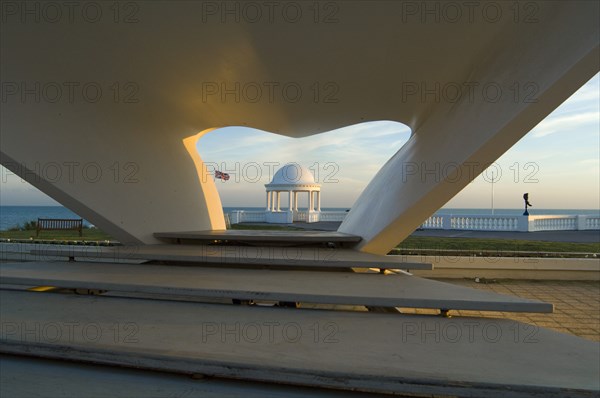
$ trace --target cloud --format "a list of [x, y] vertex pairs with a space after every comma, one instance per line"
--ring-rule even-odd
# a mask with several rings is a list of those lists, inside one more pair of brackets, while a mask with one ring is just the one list
[[579, 161], [579, 163], [586, 165], [592, 165], [590, 166], [596, 165], [600, 165], [600, 159], [596, 158], [592, 158], [590, 159], [584, 159]]
[[565, 101], [565, 105], [577, 105], [581, 102], [583, 102], [597, 105], [600, 98], [600, 74], [597, 74], [570, 97]]
[[584, 113], [563, 115], [552, 117], [552, 116], [544, 120], [531, 131], [532, 136], [538, 138], [544, 137], [559, 132], [572, 132], [583, 125], [590, 123], [598, 123], [600, 119], [600, 114], [597, 110], [593, 112], [588, 112]]
[[[217, 186], [225, 206], [241, 201], [242, 196], [251, 205], [250, 201], [262, 200], [264, 193], [264, 184], [269, 182], [270, 173], [265, 162], [278, 162], [280, 167], [287, 162], [297, 162], [311, 169], [325, 190], [324, 203], [345, 203], [355, 200], [357, 196], [385, 162], [406, 142], [410, 135], [410, 129], [401, 123], [388, 121], [378, 121], [358, 124], [315, 135], [299, 138], [292, 138], [258, 130], [241, 127], [230, 127], [213, 131], [199, 140], [197, 147], [202, 158], [208, 164], [230, 174], [231, 178], [228, 182]], [[251, 162], [260, 166], [261, 177], [251, 180], [245, 176], [245, 171]], [[340, 183], [325, 183], [336, 179]]]

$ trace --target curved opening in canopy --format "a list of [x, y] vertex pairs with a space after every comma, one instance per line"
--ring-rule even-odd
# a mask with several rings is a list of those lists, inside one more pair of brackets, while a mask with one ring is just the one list
[[[386, 161], [401, 148], [411, 135], [411, 129], [402, 123], [390, 121], [372, 121], [349, 126], [322, 133], [300, 138], [292, 138], [248, 127], [234, 126], [205, 130], [198, 138], [196, 148], [198, 154], [202, 154], [203, 164], [201, 170], [205, 179], [213, 180], [225, 208], [263, 208], [265, 199], [265, 185], [271, 182], [275, 173], [286, 164], [293, 163], [310, 170], [316, 183], [321, 184], [323, 192], [323, 208], [350, 208], [361, 192]], [[223, 178], [223, 174], [227, 174], [227, 179]]]

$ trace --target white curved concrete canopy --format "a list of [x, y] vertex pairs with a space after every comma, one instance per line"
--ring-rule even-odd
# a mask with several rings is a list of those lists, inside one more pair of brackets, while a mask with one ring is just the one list
[[[484, 3], [455, 23], [405, 9], [408, 3], [418, 6], [421, 2], [336, 2], [332, 23], [316, 23], [308, 7], [299, 22], [287, 23], [276, 11], [273, 22], [256, 22], [215, 14], [203, 7], [214, 2], [138, 2], [137, 23], [115, 23], [108, 5], [100, 21], [88, 24], [77, 13], [73, 24], [66, 17], [56, 24], [3, 10], [1, 33], [1, 63], [2, 97], [0, 163], [123, 242], [154, 243], [153, 231], [224, 229], [221, 204], [212, 179], [204, 175], [202, 161], [193, 148], [198, 132], [229, 125], [249, 126], [297, 138], [369, 120], [396, 120], [411, 126], [414, 136], [383, 168], [362, 194], [339, 230], [363, 236], [363, 251], [383, 253], [406, 237], [430, 214], [439, 208], [598, 71], [598, 2], [537, 2], [532, 17], [531, 9], [516, 18], [505, 5], [503, 17], [494, 22], [480, 14]], [[402, 172], [410, 165], [432, 170], [436, 163], [474, 170], [445, 182], [432, 178], [414, 178]], [[430, 95], [410, 94], [414, 89], [435, 87], [436, 82], [447, 88], [462, 87], [464, 93], [459, 101], [437, 100]], [[483, 97], [479, 88], [468, 96], [471, 83], [499, 85], [505, 93], [496, 103]], [[103, 97], [93, 102], [81, 90], [100, 86]], [[53, 102], [52, 84], [63, 87], [62, 97]], [[61, 169], [62, 177], [48, 176], [50, 166]], [[293, 88], [301, 87], [303, 96], [294, 101]], [[258, 97], [251, 92], [258, 85], [263, 93]], [[515, 83], [521, 88], [515, 100]]]

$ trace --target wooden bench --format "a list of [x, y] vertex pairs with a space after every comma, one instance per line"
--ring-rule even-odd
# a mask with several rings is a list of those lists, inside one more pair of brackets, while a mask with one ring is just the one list
[[36, 233], [36, 237], [39, 236], [39, 232], [45, 230], [76, 230], [79, 232], [79, 236], [82, 237], [83, 225], [83, 219], [46, 219], [38, 218], [37, 223]]

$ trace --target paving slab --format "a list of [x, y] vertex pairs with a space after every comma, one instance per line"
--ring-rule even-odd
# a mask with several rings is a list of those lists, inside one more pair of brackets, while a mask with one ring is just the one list
[[[542, 300], [552, 302], [555, 307], [554, 313], [541, 316], [529, 314], [522, 314], [506, 313], [505, 317], [579, 336], [600, 343], [600, 284], [596, 281], [569, 281], [565, 280], [543, 281], [521, 280], [493, 280], [480, 279], [479, 284], [472, 279], [446, 279], [441, 281], [467, 287], [476, 288], [485, 291], [493, 291], [504, 294], [509, 294], [525, 298]], [[470, 311], [461, 311], [456, 311], [456, 314], [468, 316], [475, 315]], [[418, 313], [424, 310], [417, 310], [405, 309], [409, 311]], [[498, 316], [498, 312], [483, 316]]]
[[250, 267], [265, 266], [293, 267], [334, 268], [367, 268], [371, 267], [385, 269], [432, 269], [432, 264], [413, 262], [404, 262], [402, 256], [393, 256], [369, 254], [350, 249], [333, 249], [313, 247], [268, 247], [213, 245], [161, 244], [157, 245], [121, 246], [108, 247], [94, 246], [83, 247], [71, 246], [58, 247], [54, 245], [41, 246], [31, 251], [40, 260], [44, 260], [49, 257], [64, 256], [79, 259], [94, 259], [103, 258], [117, 261], [137, 259], [182, 262], [187, 262], [223, 265], [231, 264]]
[[431, 316], [274, 308], [247, 307], [168, 301], [130, 299], [10, 291], [0, 292], [2, 319], [0, 351], [4, 353], [56, 358], [181, 373], [375, 392], [501, 397], [532, 396], [540, 397], [590, 396], [599, 393], [600, 345], [580, 338], [504, 319], [476, 318], [444, 318]]
[[0, 263], [0, 282], [4, 284], [18, 284], [32, 286], [54, 286], [59, 287], [184, 296], [257, 300], [393, 307], [400, 307], [549, 313], [553, 311], [552, 304], [463, 287], [404, 274], [391, 274], [340, 272], [243, 269], [228, 269], [203, 267], [72, 262], [37, 262], [33, 263]]

